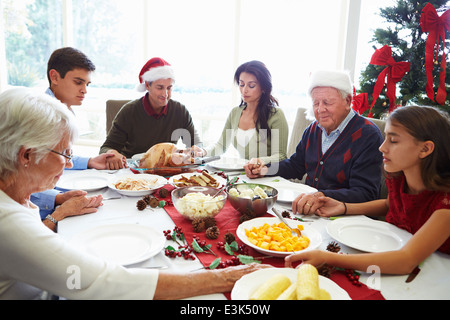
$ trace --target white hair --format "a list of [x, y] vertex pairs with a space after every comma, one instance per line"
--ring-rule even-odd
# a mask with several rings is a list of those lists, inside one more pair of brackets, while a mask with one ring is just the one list
[[[312, 102], [305, 111], [305, 116], [307, 120], [314, 121], [316, 120], [315, 117], [313, 109]], [[350, 96], [351, 100], [353, 95], [344, 90], [336, 88], [333, 89], [336, 89], [339, 93], [343, 100]], [[309, 94], [309, 95], [312, 101], [311, 93], [314, 88], [312, 88], [310, 93]]]
[[16, 88], [5, 91], [0, 96], [0, 180], [17, 171], [18, 152], [22, 147], [33, 149], [36, 154], [36, 162], [38, 162], [52, 149], [59, 143], [64, 135], [68, 133], [71, 143], [77, 138], [78, 134], [73, 115], [66, 106], [54, 98], [42, 93], [38, 93], [26, 88]]

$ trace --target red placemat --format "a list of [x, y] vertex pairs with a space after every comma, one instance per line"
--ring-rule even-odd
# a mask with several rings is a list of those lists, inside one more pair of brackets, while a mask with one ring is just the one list
[[[221, 212], [215, 218], [220, 234], [216, 240], [207, 239], [204, 232], [198, 233], [194, 232], [192, 225], [192, 221], [180, 215], [173, 205], [166, 205], [164, 208], [173, 221], [176, 226], [181, 227], [185, 236], [187, 243], [191, 244], [194, 236], [198, 236], [201, 240], [206, 240], [206, 244], [211, 244], [211, 249], [217, 255], [202, 253], [195, 254], [204, 267], [208, 267], [216, 258], [220, 257], [223, 262], [231, 259], [230, 255], [224, 251], [217, 248], [218, 242], [224, 242], [224, 236], [227, 232], [231, 232], [235, 236], [236, 242], [240, 245], [244, 244], [236, 237], [236, 230], [239, 225], [239, 219], [240, 213], [233, 208], [229, 202], [227, 202]], [[331, 279], [347, 292], [353, 300], [385, 300], [380, 292], [369, 288], [365, 285], [355, 286], [349, 281], [343, 272], [338, 271], [331, 274]], [[262, 254], [247, 246], [247, 254], [256, 258], [266, 264], [269, 264], [275, 267], [284, 267], [284, 258], [278, 257], [269, 257]], [[170, 191], [174, 188], [168, 184], [165, 188]], [[170, 201], [170, 195], [165, 199]], [[230, 295], [226, 293], [226, 297], [229, 299]]]

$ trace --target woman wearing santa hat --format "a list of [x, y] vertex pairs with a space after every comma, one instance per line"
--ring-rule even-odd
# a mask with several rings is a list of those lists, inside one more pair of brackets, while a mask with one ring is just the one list
[[123, 167], [125, 158], [129, 158], [136, 154], [143, 153], [156, 144], [164, 142], [177, 142], [180, 136], [188, 147], [201, 142], [195, 128], [190, 113], [184, 105], [171, 99], [171, 92], [175, 79], [173, 68], [168, 62], [161, 58], [156, 57], [149, 60], [143, 67], [139, 75], [139, 84], [137, 90], [142, 92], [147, 91], [143, 97], [129, 102], [122, 107], [114, 119], [112, 126], [101, 148], [99, 153], [112, 153], [116, 156], [107, 159], [110, 169], [118, 169]]

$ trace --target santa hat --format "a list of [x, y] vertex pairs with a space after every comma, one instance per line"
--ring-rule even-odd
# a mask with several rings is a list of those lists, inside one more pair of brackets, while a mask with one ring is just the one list
[[171, 66], [168, 62], [161, 58], [156, 57], [149, 60], [143, 67], [140, 72], [139, 76], [139, 80], [140, 84], [137, 86], [137, 90], [142, 92], [146, 90], [145, 86], [145, 82], [152, 82], [161, 79], [171, 79], [175, 80], [174, 72]]
[[319, 70], [312, 73], [310, 79], [308, 93], [311, 94], [311, 91], [316, 87], [332, 87], [337, 89], [342, 90], [348, 94], [352, 95], [352, 90], [353, 86], [348, 72], [341, 71], [335, 70]]

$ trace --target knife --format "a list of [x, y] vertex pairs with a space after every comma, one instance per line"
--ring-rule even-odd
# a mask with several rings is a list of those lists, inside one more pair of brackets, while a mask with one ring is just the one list
[[419, 266], [416, 266], [414, 270], [410, 273], [405, 282], [408, 283], [409, 283], [414, 280], [420, 271], [421, 269], [420, 270]]

